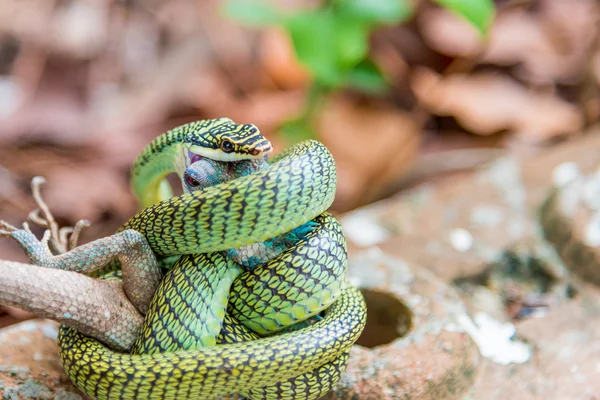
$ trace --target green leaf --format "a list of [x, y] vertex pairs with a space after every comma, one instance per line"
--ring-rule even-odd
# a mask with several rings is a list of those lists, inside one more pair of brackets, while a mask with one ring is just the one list
[[367, 56], [369, 49], [369, 28], [364, 24], [360, 24], [350, 19], [338, 16], [335, 21], [335, 49], [339, 67], [345, 70], [354, 66]]
[[433, 0], [438, 4], [464, 18], [476, 28], [482, 36], [486, 36], [493, 22], [495, 12], [493, 0]]
[[372, 24], [394, 24], [410, 18], [413, 13], [413, 9], [411, 1], [407, 0], [337, 0], [333, 5], [340, 14], [350, 16], [360, 22]]
[[231, 0], [224, 3], [223, 12], [229, 17], [250, 26], [257, 26], [274, 25], [281, 22], [282, 18], [276, 9], [264, 1], [256, 0]]
[[350, 71], [347, 78], [347, 83], [348, 85], [366, 93], [377, 94], [383, 93], [389, 89], [389, 83], [377, 66], [372, 60], [367, 59], [357, 65], [352, 69]]
[[312, 72], [315, 79], [321, 84], [326, 86], [335, 87], [342, 81], [343, 77], [342, 71], [338, 67], [338, 59], [336, 53], [335, 20], [333, 15], [328, 11], [309, 11], [294, 14], [288, 17], [285, 24], [290, 34], [298, 60]]

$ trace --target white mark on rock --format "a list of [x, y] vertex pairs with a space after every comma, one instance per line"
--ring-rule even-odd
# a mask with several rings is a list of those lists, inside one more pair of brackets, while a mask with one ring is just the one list
[[58, 331], [57, 327], [53, 324], [49, 323], [48, 323], [41, 325], [41, 329], [44, 336], [54, 340], [56, 340], [58, 335]]
[[526, 193], [523, 185], [521, 168], [514, 158], [504, 158], [498, 160], [490, 165], [485, 174], [480, 175], [480, 179], [493, 184], [499, 191], [504, 201], [513, 208], [515, 212], [526, 212]]
[[38, 323], [35, 321], [27, 321], [14, 326], [24, 331], [31, 333], [37, 331], [38, 327]]
[[475, 321], [465, 314], [459, 315], [459, 323], [463, 328], [473, 339], [476, 343], [482, 355], [494, 362], [503, 365], [507, 365], [511, 363], [521, 364], [526, 362], [530, 359], [532, 352], [530, 346], [525, 343], [513, 340], [516, 330], [513, 324], [500, 322], [495, 320], [487, 314], [479, 312], [475, 316]]
[[380, 285], [389, 284], [390, 281], [396, 284], [408, 285], [414, 278], [408, 264], [396, 256], [392, 256], [386, 253], [378, 247], [374, 246], [358, 252], [348, 261], [348, 279], [356, 286], [364, 288], [376, 287]]
[[555, 187], [562, 187], [566, 185], [579, 177], [580, 177], [579, 166], [574, 162], [564, 162], [559, 165], [553, 170], [552, 177], [552, 181]]
[[389, 232], [377, 223], [373, 214], [364, 210], [358, 210], [344, 216], [341, 221], [345, 234], [354, 242], [358, 245], [364, 247], [370, 246], [385, 241], [390, 236]]
[[593, 247], [600, 247], [600, 213], [595, 213], [587, 224], [583, 240], [586, 245]]
[[478, 225], [488, 227], [493, 227], [499, 225], [504, 219], [504, 214], [502, 210], [497, 207], [487, 206], [476, 206], [473, 211], [470, 217], [471, 222]]
[[450, 234], [449, 238], [452, 246], [460, 252], [465, 252], [471, 249], [473, 242], [473, 238], [471, 234], [467, 230], [463, 229], [454, 229]]
[[574, 374], [578, 372], [579, 370], [579, 366], [577, 365], [572, 365], [570, 368], [570, 372]]
[[597, 210], [600, 209], [600, 177], [597, 175], [593, 175], [587, 179], [583, 186], [583, 193], [582, 197], [584, 202], [586, 206], [593, 210]]

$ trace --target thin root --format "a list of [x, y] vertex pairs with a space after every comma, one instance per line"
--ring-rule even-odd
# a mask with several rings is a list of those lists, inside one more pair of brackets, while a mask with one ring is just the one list
[[46, 227], [48, 226], [48, 222], [43, 218], [39, 215], [40, 211], [40, 209], [38, 208], [31, 211], [28, 216], [28, 219], [39, 226]]
[[[56, 222], [48, 206], [41, 195], [41, 186], [46, 183], [45, 177], [37, 176], [32, 179], [31, 185], [32, 189], [32, 193], [34, 200], [39, 207], [39, 211], [35, 210], [33, 214], [35, 219], [31, 221], [39, 225], [50, 228], [51, 234], [51, 239], [54, 244], [59, 245], [60, 241], [58, 224]], [[38, 216], [41, 211], [42, 217]]]
[[[41, 241], [45, 246], [54, 250], [54, 254], [62, 254], [77, 247], [77, 243], [83, 228], [91, 226], [91, 223], [87, 220], [78, 220], [74, 227], [64, 227], [60, 228], [58, 224], [55, 220], [47, 204], [43, 199], [41, 192], [41, 187], [46, 181], [43, 177], [37, 176], [32, 179], [31, 185], [33, 197], [38, 207], [29, 213], [28, 218], [32, 223], [47, 228], [44, 232], [43, 237]], [[20, 229], [0, 219], [0, 237], [10, 237], [13, 233]], [[23, 222], [23, 230], [29, 233], [32, 233], [28, 222]]]
[[59, 240], [61, 244], [61, 245], [65, 246], [68, 242], [68, 235], [72, 233], [73, 231], [73, 227], [70, 227], [66, 226], [68, 227], [63, 227], [59, 229]]
[[82, 219], [82, 220], [77, 221], [72, 231], [72, 233], [69, 240], [69, 250], [73, 249], [73, 248], [77, 247], [78, 240], [83, 228], [91, 226], [91, 222], [87, 220]]

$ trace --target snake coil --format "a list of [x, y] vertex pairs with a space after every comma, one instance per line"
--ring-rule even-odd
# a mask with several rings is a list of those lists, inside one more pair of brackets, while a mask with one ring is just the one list
[[[234, 280], [230, 294], [227, 320], [233, 318], [264, 336], [254, 340], [238, 342], [225, 340], [222, 332], [217, 346], [149, 354], [128, 354], [117, 352], [71, 328], [61, 327], [58, 340], [61, 360], [68, 375], [78, 388], [91, 397], [103, 399], [212, 399], [237, 393], [253, 399], [315, 399], [321, 397], [335, 385], [345, 368], [349, 349], [358, 338], [366, 322], [366, 307], [360, 292], [345, 282], [346, 246], [339, 223], [325, 211], [334, 199], [336, 180], [335, 166], [331, 154], [317, 141], [308, 141], [295, 146], [276, 157], [267, 168], [231, 181], [164, 200], [145, 208], [127, 222], [122, 229], [134, 229], [144, 236], [155, 253], [161, 256], [211, 254], [273, 238], [312, 220], [318, 227], [303, 240], [265, 265], [243, 273]], [[143, 153], [144, 161], [152, 166], [153, 154], [164, 154], [165, 147], [176, 145], [187, 129], [189, 124], [169, 132], [152, 142]], [[307, 318], [324, 309], [323, 318], [312, 325], [285, 333], [269, 334], [282, 328], [280, 320], [294, 322]], [[156, 310], [177, 310], [185, 301], [177, 301], [169, 294], [178, 290], [155, 293]], [[192, 268], [180, 267], [169, 272], [187, 279]], [[224, 323], [223, 330], [236, 328]], [[156, 340], [151, 332], [149, 339]]]

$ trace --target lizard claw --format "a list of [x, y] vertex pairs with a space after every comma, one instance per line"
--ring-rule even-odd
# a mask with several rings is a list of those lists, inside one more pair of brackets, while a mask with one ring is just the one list
[[20, 230], [14, 226], [3, 220], [0, 220], [0, 237], [11, 237], [14, 231]]
[[52, 255], [48, 246], [48, 241], [50, 238], [50, 231], [46, 230], [42, 239], [40, 240], [32, 233], [27, 222], [24, 222], [22, 230], [4, 221], [0, 220], [0, 237], [5, 237], [14, 239], [23, 249], [30, 260], [31, 264], [39, 265], [44, 260]]
[[24, 229], [20, 229], [8, 224], [4, 221], [0, 221], [0, 237], [4, 237], [11, 238], [17, 242], [23, 249], [30, 260], [31, 264], [38, 265], [43, 265], [43, 262], [53, 256], [49, 248], [48, 243], [50, 239], [50, 231], [46, 230], [41, 240], [36, 237], [28, 228], [27, 223], [24, 223]]

